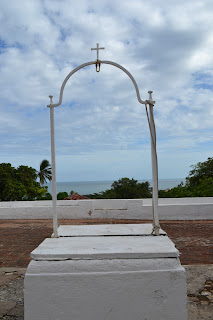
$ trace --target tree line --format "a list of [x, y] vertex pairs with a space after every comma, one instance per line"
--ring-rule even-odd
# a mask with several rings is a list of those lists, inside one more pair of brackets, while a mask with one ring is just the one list
[[[53, 198], [49, 192], [48, 194], [48, 188], [44, 185], [48, 180], [51, 181], [52, 177], [51, 167], [48, 160], [43, 160], [40, 165], [39, 171], [31, 167], [22, 165], [16, 168], [9, 163], [0, 163], [0, 201], [10, 201], [49, 200]], [[207, 161], [199, 162], [195, 165], [192, 165], [189, 174], [186, 178], [186, 183], [183, 182], [176, 187], [169, 190], [159, 190], [159, 197], [164, 198], [198, 197], [213, 197], [213, 158], [208, 158]], [[110, 189], [97, 193], [85, 195], [92, 199], [123, 199], [146, 198], [152, 198], [152, 189], [148, 181], [139, 183], [136, 179], [122, 178], [117, 181], [114, 181]], [[58, 200], [63, 199], [69, 195], [65, 192], [60, 192], [57, 196]]]
[[[44, 200], [52, 198], [47, 189], [44, 185], [47, 181], [52, 179], [52, 175], [51, 168], [50, 164], [48, 160], [43, 160], [40, 164], [40, 170], [38, 171], [34, 168], [22, 165], [16, 168], [9, 163], [0, 163], [0, 201], [21, 201]], [[39, 182], [36, 180], [39, 179]]]
[[184, 184], [183, 182], [176, 187], [173, 188], [167, 192], [163, 190], [159, 190], [159, 197], [166, 198], [171, 198], [194, 197], [213, 197], [213, 158], [209, 157], [206, 161], [202, 162], [198, 162], [197, 164], [191, 166], [192, 169], [190, 170], [189, 174], [186, 178], [186, 182]]
[[[207, 161], [202, 162], [198, 162], [196, 165], [192, 165], [188, 177], [187, 175], [185, 183], [181, 182], [178, 186], [168, 190], [159, 190], [159, 198], [171, 198], [194, 197], [213, 197], [213, 158], [208, 157]], [[152, 198], [152, 189], [148, 181], [140, 183], [136, 180], [127, 178], [123, 178], [116, 181], [112, 183], [111, 189], [98, 193], [86, 195], [90, 198], [99, 199], [122, 199], [145, 198]]]

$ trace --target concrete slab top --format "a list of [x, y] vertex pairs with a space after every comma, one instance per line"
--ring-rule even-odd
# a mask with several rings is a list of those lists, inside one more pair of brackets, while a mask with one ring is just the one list
[[[146, 236], [151, 235], [152, 231], [152, 224], [106, 224], [104, 225], [60, 225], [58, 229], [58, 236], [61, 237], [71, 237], [94, 236], [116, 236], [121, 235], [119, 236], [131, 235], [135, 236], [142, 235]], [[166, 235], [166, 231], [165, 233], [161, 228], [160, 230], [160, 235]]]
[[106, 237], [72, 237], [50, 238], [45, 239], [31, 254], [32, 259], [37, 260], [57, 260], [80, 259], [89, 259], [93, 260], [102, 259], [136, 259], [169, 258], [177, 258], [179, 254], [172, 241], [166, 236], [110, 236]]

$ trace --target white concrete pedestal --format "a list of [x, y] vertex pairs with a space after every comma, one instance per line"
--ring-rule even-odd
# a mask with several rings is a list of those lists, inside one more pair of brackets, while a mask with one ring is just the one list
[[59, 228], [60, 238], [45, 239], [43, 243], [31, 253], [33, 259], [28, 267], [25, 278], [25, 320], [105, 320], [154, 320], [158, 319], [167, 320], [187, 320], [186, 303], [186, 291], [185, 270], [180, 264], [178, 257], [178, 252], [174, 245], [161, 229], [160, 237], [150, 235], [152, 225], [138, 225], [73, 226], [64, 226]]

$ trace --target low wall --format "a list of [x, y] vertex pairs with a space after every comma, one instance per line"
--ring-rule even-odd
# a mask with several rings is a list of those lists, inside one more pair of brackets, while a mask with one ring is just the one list
[[[65, 219], [95, 219], [106, 219], [104, 218], [113, 219], [135, 219], [152, 220], [152, 199], [110, 199], [108, 200], [63, 200], [57, 201], [57, 208], [58, 218]], [[174, 198], [159, 199], [159, 216], [160, 220], [209, 220], [213, 219], [213, 197], [204, 198]], [[52, 219], [52, 201], [16, 201], [14, 202], [0, 202], [0, 219]]]

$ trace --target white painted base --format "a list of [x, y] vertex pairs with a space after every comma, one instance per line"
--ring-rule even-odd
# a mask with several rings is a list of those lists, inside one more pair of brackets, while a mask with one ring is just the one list
[[102, 260], [78, 260], [56, 261], [32, 261], [29, 266], [25, 278], [25, 320], [46, 320], [50, 319], [61, 320], [83, 320], [87, 319], [96, 320], [108, 319], [113, 320], [157, 320], [187, 320], [186, 303], [186, 290], [185, 271], [181, 266], [178, 259], [174, 258], [168, 258], [166, 259], [124, 259]]
[[33, 259], [29, 265], [25, 277], [25, 320], [87, 320], [157, 320], [187, 320], [186, 301], [186, 288], [185, 271], [178, 258], [178, 251], [162, 229], [159, 237], [150, 235], [151, 225], [140, 225], [79, 226], [61, 227], [60, 238], [52, 238], [46, 239], [30, 254]]

